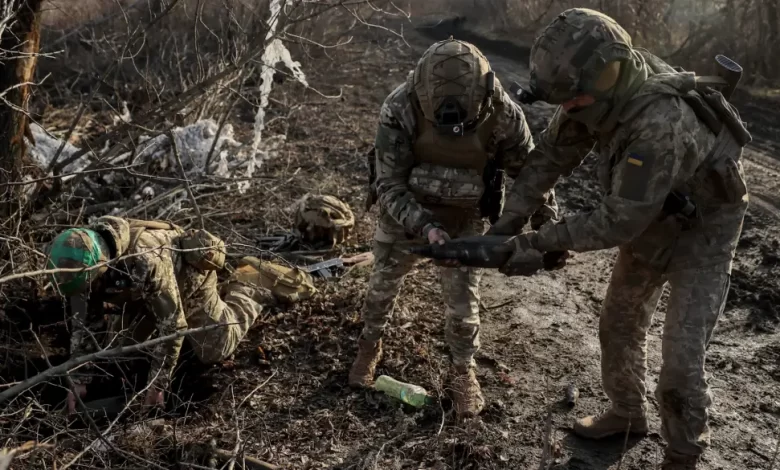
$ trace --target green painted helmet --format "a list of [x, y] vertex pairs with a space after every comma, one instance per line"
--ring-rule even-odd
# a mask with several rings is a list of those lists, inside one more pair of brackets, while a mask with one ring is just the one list
[[52, 274], [52, 280], [61, 294], [68, 295], [74, 295], [84, 292], [94, 280], [104, 273], [107, 267], [103, 266], [99, 268], [87, 269], [109, 260], [110, 250], [108, 244], [96, 231], [83, 228], [70, 228], [59, 234], [50, 244], [48, 250], [48, 269], [86, 269], [79, 272], [60, 272]]
[[565, 11], [556, 17], [535, 40], [530, 53], [530, 86], [532, 94], [537, 98], [552, 104], [561, 104], [581, 94], [590, 94], [598, 99], [600, 94], [608, 90], [599, 90], [598, 82], [610, 64], [628, 60], [632, 57], [632, 44], [630, 35], [612, 18], [597, 11], [583, 8], [574, 8]]

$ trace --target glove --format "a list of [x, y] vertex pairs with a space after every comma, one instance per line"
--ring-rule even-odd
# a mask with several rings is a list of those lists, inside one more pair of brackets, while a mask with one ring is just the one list
[[491, 226], [486, 235], [507, 235], [509, 236], [518, 234], [528, 221], [528, 217], [523, 217], [511, 216], [511, 214], [502, 215], [497, 222]]
[[516, 236], [509, 239], [505, 244], [511, 247], [513, 254], [509, 259], [498, 271], [508, 276], [529, 276], [534, 274], [544, 268], [544, 254], [535, 248], [531, 240], [535, 233], [532, 233], [530, 237], [526, 234]]

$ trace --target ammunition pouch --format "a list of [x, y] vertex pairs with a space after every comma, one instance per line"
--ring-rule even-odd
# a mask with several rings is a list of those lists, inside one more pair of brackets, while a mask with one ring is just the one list
[[488, 218], [491, 224], [495, 224], [501, 216], [505, 200], [505, 187], [506, 175], [505, 171], [502, 167], [498, 158], [493, 158], [488, 161], [483, 173], [484, 191], [479, 203], [480, 213], [481, 217]]
[[733, 204], [741, 202], [747, 194], [747, 187], [741, 161], [740, 163], [743, 147], [731, 132], [724, 129], [718, 136], [712, 149], [703, 162], [688, 185], [693, 193], [702, 193], [704, 197], [710, 198], [717, 203]]

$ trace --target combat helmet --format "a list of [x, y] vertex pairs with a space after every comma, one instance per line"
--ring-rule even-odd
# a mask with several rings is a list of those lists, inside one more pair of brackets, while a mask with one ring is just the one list
[[598, 11], [582, 8], [574, 8], [565, 11], [556, 17], [535, 40], [530, 52], [530, 89], [535, 98], [553, 104], [561, 104], [581, 94], [588, 94], [599, 100], [618, 81], [620, 70], [620, 62], [632, 59], [632, 43], [630, 35], [612, 18]]
[[315, 246], [322, 246], [333, 247], [345, 241], [349, 236], [355, 224], [354, 214], [346, 203], [331, 195], [321, 195], [308, 193], [295, 205], [295, 231], [302, 241]]
[[60, 233], [48, 246], [47, 261], [47, 267], [50, 269], [63, 270], [52, 273], [52, 280], [58, 291], [64, 295], [75, 295], [85, 292], [93, 281], [102, 275], [107, 269], [105, 264], [110, 258], [110, 248], [107, 241], [95, 230], [83, 228], [71, 228]]
[[435, 43], [424, 52], [410, 77], [411, 85], [408, 90], [413, 93], [425, 119], [432, 122], [443, 134], [460, 135], [479, 126], [488, 117], [495, 86], [495, 78], [487, 59], [473, 44], [451, 38]]

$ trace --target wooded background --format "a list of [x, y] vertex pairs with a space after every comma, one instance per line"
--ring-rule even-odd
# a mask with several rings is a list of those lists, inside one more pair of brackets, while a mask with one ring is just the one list
[[568, 8], [577, 7], [593, 8], [612, 16], [632, 35], [635, 45], [644, 47], [673, 63], [702, 74], [714, 71], [714, 55], [723, 54], [739, 62], [745, 69], [744, 83], [758, 87], [772, 87], [780, 78], [780, 60], [771, 52], [780, 50], [780, 17], [777, 0], [580, 0], [428, 0], [408, 2], [413, 15], [461, 15], [476, 28], [496, 38], [527, 42], [556, 15]]

